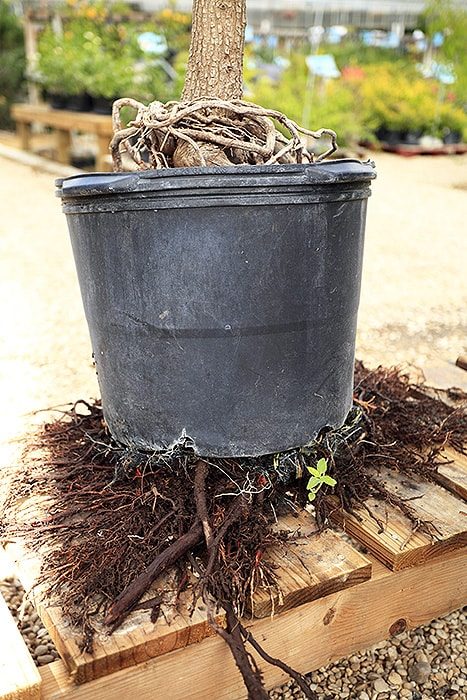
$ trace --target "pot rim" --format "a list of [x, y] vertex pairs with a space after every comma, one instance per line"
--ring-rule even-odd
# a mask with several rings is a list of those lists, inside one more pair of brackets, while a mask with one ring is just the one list
[[141, 192], [153, 192], [195, 189], [210, 189], [214, 187], [218, 189], [268, 187], [299, 187], [338, 185], [350, 183], [367, 183], [376, 177], [375, 164], [372, 160], [362, 161], [350, 158], [313, 163], [291, 164], [221, 166], [160, 169], [109, 173], [110, 172], [85, 173], [57, 179], [55, 183], [57, 188], [56, 195], [64, 200], [82, 197], [129, 195]]

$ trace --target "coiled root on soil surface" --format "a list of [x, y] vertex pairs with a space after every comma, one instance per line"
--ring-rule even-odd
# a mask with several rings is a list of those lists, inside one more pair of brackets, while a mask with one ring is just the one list
[[[250, 165], [269, 165], [279, 163], [308, 163], [321, 161], [329, 156], [337, 149], [336, 133], [329, 129], [309, 130], [299, 126], [279, 111], [267, 109], [255, 104], [239, 100], [226, 101], [218, 98], [201, 98], [188, 102], [171, 101], [165, 104], [154, 100], [147, 106], [131, 98], [122, 98], [114, 102], [112, 117], [114, 134], [110, 146], [115, 171], [123, 170], [122, 151], [126, 151], [139, 169], [158, 169], [176, 167]], [[320, 140], [323, 136], [329, 137], [330, 147], [317, 157], [307, 147], [305, 136]], [[121, 110], [128, 107], [136, 110], [136, 117], [124, 127], [121, 116]]]

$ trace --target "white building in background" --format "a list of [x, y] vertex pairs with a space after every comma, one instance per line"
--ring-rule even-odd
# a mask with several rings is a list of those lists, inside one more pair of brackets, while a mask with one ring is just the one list
[[[342, 25], [370, 29], [390, 29], [394, 24], [411, 29], [416, 28], [419, 16], [427, 3], [423, 0], [247, 0], [248, 22], [256, 29], [270, 27], [270, 31], [281, 34], [297, 35], [302, 34], [311, 26], [320, 25], [327, 27], [334, 25]], [[140, 0], [139, 5], [149, 10], [162, 8], [168, 6], [168, 0]], [[176, 0], [175, 5], [178, 10], [190, 11], [192, 7], [192, 0]], [[458, 4], [467, 8], [467, 0], [458, 0]]]

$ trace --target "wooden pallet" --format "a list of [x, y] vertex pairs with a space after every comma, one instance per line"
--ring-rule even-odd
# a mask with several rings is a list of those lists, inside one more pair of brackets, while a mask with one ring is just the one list
[[[451, 452], [445, 456], [450, 460], [440, 478], [444, 486], [431, 486], [405, 478], [395, 479], [389, 472], [382, 475], [389, 489], [411, 499], [410, 503], [423, 520], [431, 519], [437, 536], [432, 538], [414, 530], [410, 522], [392, 507], [370, 501], [366, 505], [378, 515], [373, 519], [364, 508], [352, 516], [335, 509], [332, 517], [355, 539], [330, 531], [318, 534], [310, 514], [281, 521], [279, 525], [296, 531], [299, 536], [295, 543], [268, 554], [278, 567], [282, 595], [271, 598], [266, 591], [258, 591], [251, 605], [254, 617], [245, 621], [266, 650], [306, 673], [408, 628], [416, 627], [467, 603], [466, 551], [467, 537], [467, 505], [464, 501], [467, 459]], [[125, 700], [137, 695], [139, 700], [195, 698], [200, 700], [245, 698], [243, 685], [226, 644], [210, 631], [202, 604], [189, 615], [189, 592], [176, 613], [167, 610], [153, 626], [147, 610], [135, 610], [121, 629], [109, 637], [103, 630], [98, 634], [93, 655], [79, 652], [77, 633], [70, 627], [57, 602], [42, 599], [36, 594], [37, 609], [61, 656], [61, 660], [39, 669], [39, 681], [15, 628], [2, 624], [0, 638], [15, 636], [12, 653], [22, 659], [17, 677], [11, 672], [1, 687], [0, 698], [41, 698], [45, 700]], [[15, 558], [22, 583], [30, 590], [40, 562], [27, 558], [17, 545], [8, 552]], [[265, 682], [271, 687], [285, 680], [279, 668], [264, 667]], [[16, 668], [12, 657], [8, 668]], [[11, 649], [8, 641], [3, 654]], [[362, 554], [362, 544], [368, 551]]]

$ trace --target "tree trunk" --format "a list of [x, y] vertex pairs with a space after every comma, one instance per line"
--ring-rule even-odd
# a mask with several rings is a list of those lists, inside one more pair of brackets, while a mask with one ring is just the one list
[[191, 42], [187, 73], [182, 99], [188, 101], [201, 97], [216, 97], [227, 100], [241, 99], [243, 86], [242, 69], [244, 42], [244, 34], [246, 22], [246, 0], [193, 0], [193, 13]]

